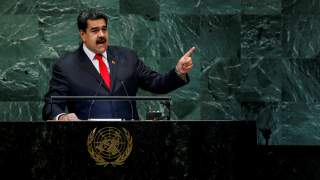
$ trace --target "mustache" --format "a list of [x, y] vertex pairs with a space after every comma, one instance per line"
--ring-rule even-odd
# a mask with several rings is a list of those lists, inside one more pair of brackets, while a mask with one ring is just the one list
[[97, 38], [96, 43], [100, 44], [101, 43], [105, 43], [106, 42], [106, 38], [102, 37], [98, 37], [100, 38]]

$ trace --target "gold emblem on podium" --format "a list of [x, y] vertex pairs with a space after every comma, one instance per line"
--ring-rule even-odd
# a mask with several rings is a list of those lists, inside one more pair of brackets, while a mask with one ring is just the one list
[[123, 165], [130, 154], [132, 150], [133, 142], [132, 136], [130, 135], [129, 131], [124, 128], [106, 127], [98, 130], [97, 127], [91, 131], [87, 139], [87, 143], [88, 151], [90, 155], [95, 161], [97, 165], [102, 165], [105, 167], [110, 164], [110, 165], [115, 166]]

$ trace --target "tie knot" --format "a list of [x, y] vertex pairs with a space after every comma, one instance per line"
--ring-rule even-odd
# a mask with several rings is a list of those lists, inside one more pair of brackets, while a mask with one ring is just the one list
[[100, 54], [96, 54], [95, 57], [97, 60], [102, 61], [103, 59], [102, 60], [102, 55]]

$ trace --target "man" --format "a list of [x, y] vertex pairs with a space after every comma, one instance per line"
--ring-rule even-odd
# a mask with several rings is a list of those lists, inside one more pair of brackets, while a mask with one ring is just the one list
[[[139, 88], [155, 93], [163, 94], [174, 90], [188, 83], [189, 79], [187, 74], [193, 67], [191, 55], [195, 49], [193, 46], [178, 62], [175, 68], [163, 75], [152, 70], [141, 61], [134, 52], [126, 48], [108, 45], [108, 28], [107, 30], [108, 18], [103, 13], [93, 10], [88, 10], [80, 13], [77, 19], [80, 36], [82, 40], [81, 46], [75, 51], [61, 58], [53, 67], [52, 78], [49, 84], [49, 90], [45, 97], [45, 104], [43, 108], [43, 120], [62, 120], [60, 121], [83, 120], [93, 118], [109, 118], [132, 119], [139, 119], [135, 102], [119, 101], [56, 101], [51, 102], [50, 97], [53, 96], [135, 96]], [[68, 113], [64, 113], [67, 105]]]

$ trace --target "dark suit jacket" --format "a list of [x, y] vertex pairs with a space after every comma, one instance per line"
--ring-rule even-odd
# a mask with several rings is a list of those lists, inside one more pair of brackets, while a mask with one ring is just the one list
[[[107, 56], [110, 69], [111, 81], [111, 90], [108, 90], [99, 73], [85, 53], [81, 45], [79, 49], [61, 58], [53, 67], [52, 78], [49, 84], [49, 90], [45, 97], [45, 103], [42, 114], [44, 120], [53, 119], [59, 114], [65, 112], [66, 106], [69, 112], [75, 113], [79, 119], [100, 118], [110, 118], [133, 119], [139, 119], [135, 102], [130, 103], [126, 101], [59, 101], [50, 102], [50, 96], [135, 96], [139, 88], [155, 93], [163, 94], [174, 90], [186, 84], [189, 80], [188, 75], [186, 82], [179, 77], [173, 69], [165, 74], [160, 74], [150, 69], [140, 60], [134, 52], [126, 48], [114, 46], [109, 46], [107, 50]], [[128, 92], [126, 94], [125, 87]]]

